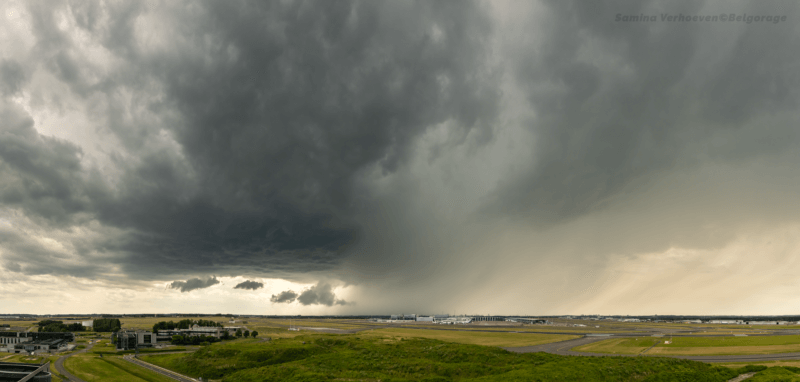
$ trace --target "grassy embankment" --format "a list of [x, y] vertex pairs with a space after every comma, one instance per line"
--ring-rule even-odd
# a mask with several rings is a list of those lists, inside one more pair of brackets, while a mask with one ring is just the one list
[[568, 381], [572, 380], [589, 381], [726, 381], [747, 370], [720, 367], [698, 362], [667, 358], [566, 357], [542, 353], [515, 354], [494, 347], [443, 342], [434, 339], [355, 334], [351, 335], [312, 334], [263, 342], [255, 340], [244, 340], [208, 346], [193, 354], [151, 355], [143, 357], [147, 361], [193, 377], [220, 379], [225, 382], [264, 381], [324, 381], [333, 380], [432, 381]]
[[644, 337], [640, 338], [623, 338], [611, 339], [581, 346], [571, 349], [577, 351], [619, 354], [637, 354], [657, 342], [659, 343], [645, 354], [652, 355], [729, 355], [752, 354], [773, 354], [800, 351], [800, 336], [760, 336], [738, 337], [673, 337], [671, 344], [664, 344], [665, 338]]
[[174, 380], [139, 366], [130, 363], [124, 360], [120, 357], [111, 356], [101, 357], [89, 354], [82, 354], [71, 357], [65, 361], [65, 367], [69, 372], [82, 379], [89, 382], [98, 381], [141, 382], [174, 382]]

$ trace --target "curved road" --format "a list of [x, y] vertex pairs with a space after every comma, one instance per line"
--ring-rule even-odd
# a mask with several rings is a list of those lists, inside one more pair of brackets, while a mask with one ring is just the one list
[[[533, 346], [521, 347], [503, 348], [509, 351], [519, 353], [543, 352], [560, 355], [581, 356], [613, 356], [632, 357], [641, 356], [636, 354], [614, 354], [602, 353], [580, 352], [569, 350], [575, 347], [591, 343], [608, 339], [611, 337], [629, 337], [627, 336], [586, 336], [581, 338], [558, 342]], [[659, 357], [668, 357], [707, 362], [756, 362], [780, 360], [795, 360], [800, 359], [800, 352], [792, 353], [763, 354], [741, 355], [720, 355], [698, 356], [662, 355], [656, 355]], [[644, 356], [657, 356], [655, 355], [641, 355]]]
[[65, 360], [73, 355], [86, 352], [92, 348], [96, 344], [92, 343], [87, 346], [86, 348], [79, 351], [62, 356], [56, 360], [55, 364], [55, 368], [57, 372], [68, 378], [68, 381], [75, 382], [85, 382], [85, 381], [73, 375], [64, 368], [63, 364]]

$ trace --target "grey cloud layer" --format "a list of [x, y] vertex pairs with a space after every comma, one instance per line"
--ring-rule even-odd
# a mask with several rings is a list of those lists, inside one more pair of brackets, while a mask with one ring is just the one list
[[[507, 243], [465, 256], [501, 220], [521, 229], [565, 227], [629, 202], [658, 184], [672, 203], [711, 209], [657, 180], [675, 178], [700, 166], [737, 166], [764, 161], [769, 168], [790, 167], [780, 156], [800, 151], [796, 112], [800, 85], [800, 40], [791, 22], [778, 24], [614, 23], [614, 14], [691, 13], [785, 14], [792, 20], [800, 17], [794, 4], [777, 10], [767, 3], [707, 2], [547, 1], [532, 14], [517, 13], [518, 2], [496, 3], [520, 16], [516, 24], [491, 18], [487, 5], [469, 2], [208, 2], [122, 3], [106, 5], [90, 1], [62, 6], [83, 34], [114, 57], [109, 69], [89, 63], [75, 36], [58, 28], [58, 4], [30, 6], [36, 45], [27, 56], [0, 57], [0, 206], [21, 215], [35, 230], [0, 231], [3, 268], [12, 272], [90, 277], [114, 272], [115, 266], [133, 279], [173, 280], [205, 275], [318, 279], [322, 272], [356, 284], [369, 278], [373, 300], [396, 304], [383, 295], [403, 296], [404, 308], [415, 309], [420, 294], [446, 302], [497, 266], [497, 272], [526, 272], [517, 262], [479, 263], [489, 252], [502, 251], [538, 259], [557, 254], [569, 263], [575, 256], [596, 257], [594, 264], [604, 264], [603, 255], [663, 250], [665, 246], [703, 246], [682, 230], [646, 230], [658, 245], [629, 244], [616, 227], [657, 218], [625, 215], [625, 222], [602, 222], [604, 231], [587, 225], [543, 245], [546, 238], [525, 247]], [[38, 69], [52, 76], [120, 146], [103, 147], [111, 170], [84, 162], [88, 144], [40, 136], [31, 117], [12, 98], [45, 92], [34, 75]], [[463, 190], [477, 186], [480, 170], [437, 161], [467, 145], [488, 147], [513, 124], [521, 124], [534, 146], [507, 150], [525, 160], [506, 160], [508, 173], [477, 206], [463, 206]], [[297, 293], [290, 290], [272, 296], [271, 302], [331, 306], [342, 304], [327, 283]], [[70, 255], [41, 245], [38, 232], [63, 232]], [[446, 138], [429, 153], [416, 153], [421, 139], [445, 131]], [[570, 234], [590, 235], [610, 231], [621, 238], [576, 241]], [[423, 156], [428, 162], [413, 168], [438, 175], [429, 179], [411, 172], [410, 161]], [[448, 209], [466, 211], [479, 207], [481, 214], [449, 220]], [[440, 195], [430, 190], [451, 179], [460, 186]], [[44, 94], [36, 101], [61, 111], [56, 96]], [[507, 105], [520, 103], [524, 118], [505, 114]], [[361, 268], [337, 269], [343, 260], [361, 260]], [[652, 200], [639, 201], [639, 211], [665, 197], [654, 191]], [[501, 92], [502, 83], [509, 83], [522, 99]], [[795, 179], [798, 171], [791, 167], [780, 177]], [[703, 222], [704, 226], [725, 226], [721, 219]], [[559, 252], [562, 241], [577, 248]], [[735, 201], [752, 205], [753, 195]], [[72, 239], [85, 230], [97, 235]], [[715, 177], [704, 186], [717, 191]], [[495, 36], [507, 45], [492, 46]], [[691, 191], [691, 180], [678, 185]], [[564, 284], [574, 284], [565, 270]], [[574, 274], [585, 274], [576, 264]]]
[[[30, 56], [70, 89], [74, 97], [88, 101], [105, 129], [122, 141], [121, 151], [108, 153], [118, 178], [108, 183], [80, 163], [81, 151], [76, 145], [38, 136], [26, 116], [13, 116], [12, 135], [2, 136], [3, 169], [14, 182], [1, 194], [4, 205], [20, 209], [46, 226], [69, 229], [92, 219], [128, 234], [96, 245], [104, 251], [119, 254], [122, 269], [135, 278], [164, 277], [216, 271], [231, 275], [253, 272], [280, 276], [329, 269], [339, 261], [342, 249], [358, 238], [359, 225], [352, 219], [359, 206], [354, 180], [374, 165], [389, 173], [403, 162], [415, 138], [437, 123], [452, 119], [464, 130], [459, 140], [469, 131], [481, 131], [482, 141], [489, 140], [498, 97], [485, 62], [485, 37], [489, 32], [489, 21], [478, 4], [459, 2], [416, 3], [330, 2], [261, 3], [244, 1], [231, 3], [156, 4], [104, 5], [96, 1], [66, 7], [76, 26], [120, 62], [108, 75], [84, 62], [73, 37], [53, 26], [58, 7], [30, 6], [38, 48]], [[137, 18], [174, 27], [166, 49], [149, 49], [137, 30]], [[0, 67], [5, 95], [17, 93], [25, 80], [19, 65], [5, 57]], [[155, 144], [165, 132], [181, 149]]]
[[528, 32], [541, 37], [536, 48], [520, 51], [515, 73], [531, 107], [538, 115], [528, 125], [536, 140], [534, 165], [520, 176], [506, 181], [487, 210], [532, 219], [542, 226], [551, 226], [604, 208], [608, 200], [633, 182], [644, 182], [676, 168], [695, 166], [704, 162], [734, 162], [796, 148], [800, 140], [795, 127], [785, 123], [763, 122], [760, 127], [753, 124], [759, 119], [796, 110], [800, 72], [793, 69], [800, 61], [800, 44], [790, 26], [764, 28], [731, 24], [617, 23], [605, 15], [624, 14], [651, 14], [668, 9], [679, 10], [682, 14], [743, 12], [755, 14], [770, 12], [797, 17], [797, 6], [775, 9], [768, 6], [736, 2], [644, 2], [610, 1], [586, 3], [574, 1], [551, 1]]

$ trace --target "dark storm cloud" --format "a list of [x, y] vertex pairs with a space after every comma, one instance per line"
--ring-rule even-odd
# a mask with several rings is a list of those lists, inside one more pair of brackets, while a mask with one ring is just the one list
[[5, 96], [8, 96], [19, 92], [27, 79], [26, 74], [18, 62], [11, 60], [2, 60], [0, 63], [0, 93]]
[[303, 305], [323, 305], [327, 306], [340, 305], [345, 305], [348, 303], [341, 299], [337, 299], [330, 284], [321, 282], [304, 291], [296, 298], [298, 302]]
[[238, 284], [233, 288], [236, 289], [244, 289], [255, 290], [261, 288], [263, 288], [264, 284], [263, 283], [254, 281], [247, 280], [243, 282]]
[[0, 230], [0, 245], [3, 254], [0, 265], [7, 270], [25, 275], [65, 275], [90, 278], [103, 274], [105, 270], [105, 265], [103, 261], [108, 259], [99, 258], [88, 252], [82, 253], [82, 258], [74, 257], [64, 251], [44, 247], [34, 236]]
[[193, 278], [185, 281], [174, 281], [169, 284], [169, 288], [178, 289], [182, 292], [187, 292], [198, 289], [202, 289], [207, 288], [220, 283], [220, 281], [215, 277], [211, 277], [206, 279], [197, 278]]
[[[573, 218], [603, 207], [604, 203], [632, 182], [646, 180], [664, 171], [709, 160], [737, 160], [750, 156], [785, 150], [798, 144], [796, 127], [788, 124], [760, 126], [757, 141], [743, 128], [757, 118], [795, 109], [798, 101], [800, 42], [790, 26], [764, 28], [741, 24], [614, 23], [613, 14], [649, 14], [673, 10], [685, 14], [695, 14], [701, 10], [710, 14], [738, 11], [737, 3], [721, 2], [711, 6], [702, 2], [550, 1], [541, 23], [531, 23], [543, 40], [540, 47], [521, 51], [515, 74], [537, 116], [529, 124], [537, 143], [534, 148], [535, 164], [528, 173], [507, 182], [490, 208], [503, 214], [532, 216], [538, 224], [547, 225]], [[764, 13], [797, 16], [797, 6], [775, 8], [766, 3], [749, 3], [742, 11], [751, 14]]]
[[0, 202], [4, 207], [19, 208], [25, 211], [25, 216], [50, 226], [63, 226], [77, 223], [76, 214], [90, 210], [92, 206], [92, 199], [99, 196], [105, 191], [95, 173], [84, 174], [80, 162], [82, 151], [77, 145], [63, 140], [39, 135], [33, 126], [33, 121], [25, 111], [12, 104], [0, 102], [0, 118], [3, 122], [0, 132], [0, 176], [3, 180], [0, 190]]
[[[118, 176], [113, 185], [100, 182], [90, 168], [81, 168], [81, 151], [75, 145], [38, 135], [27, 116], [11, 115], [11, 130], [0, 138], [1, 171], [15, 181], [1, 191], [3, 204], [16, 207], [48, 224], [81, 226], [78, 216], [127, 233], [96, 243], [99, 248], [118, 254], [123, 271], [139, 279], [202, 273], [234, 276], [242, 271], [281, 275], [329, 269], [340, 260], [342, 249], [358, 238], [360, 228], [354, 220], [360, 197], [353, 184], [359, 175], [376, 165], [387, 174], [403, 163], [414, 140], [432, 126], [449, 120], [462, 129], [459, 140], [472, 130], [482, 143], [491, 138], [498, 97], [492, 69], [487, 65], [486, 40], [491, 31], [485, 8], [473, 2], [209, 2], [144, 6], [137, 2], [103, 5], [97, 1], [73, 5], [66, 14], [90, 40], [105, 47], [115, 59], [113, 70], [95, 70], [85, 59], [72, 36], [55, 26], [58, 7], [33, 3], [30, 8], [37, 43], [33, 57], [76, 96], [90, 100], [92, 116], [122, 142], [121, 152], [107, 151]], [[157, 39], [166, 45], [152, 48], [136, 32], [148, 32], [147, 16], [175, 29]], [[3, 60], [3, 92], [17, 92], [19, 65]], [[162, 134], [173, 138], [178, 147], [160, 148], [152, 143]], [[195, 289], [175, 281], [173, 287]]]
[[277, 295], [271, 295], [270, 301], [274, 303], [289, 303], [294, 302], [298, 295], [296, 292], [289, 290], [281, 292]]

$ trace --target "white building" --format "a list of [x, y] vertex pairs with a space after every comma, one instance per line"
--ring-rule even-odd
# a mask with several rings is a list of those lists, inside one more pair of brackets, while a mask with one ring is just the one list
[[472, 322], [472, 317], [450, 317], [440, 320], [436, 320], [436, 322], [443, 324], [468, 324]]

